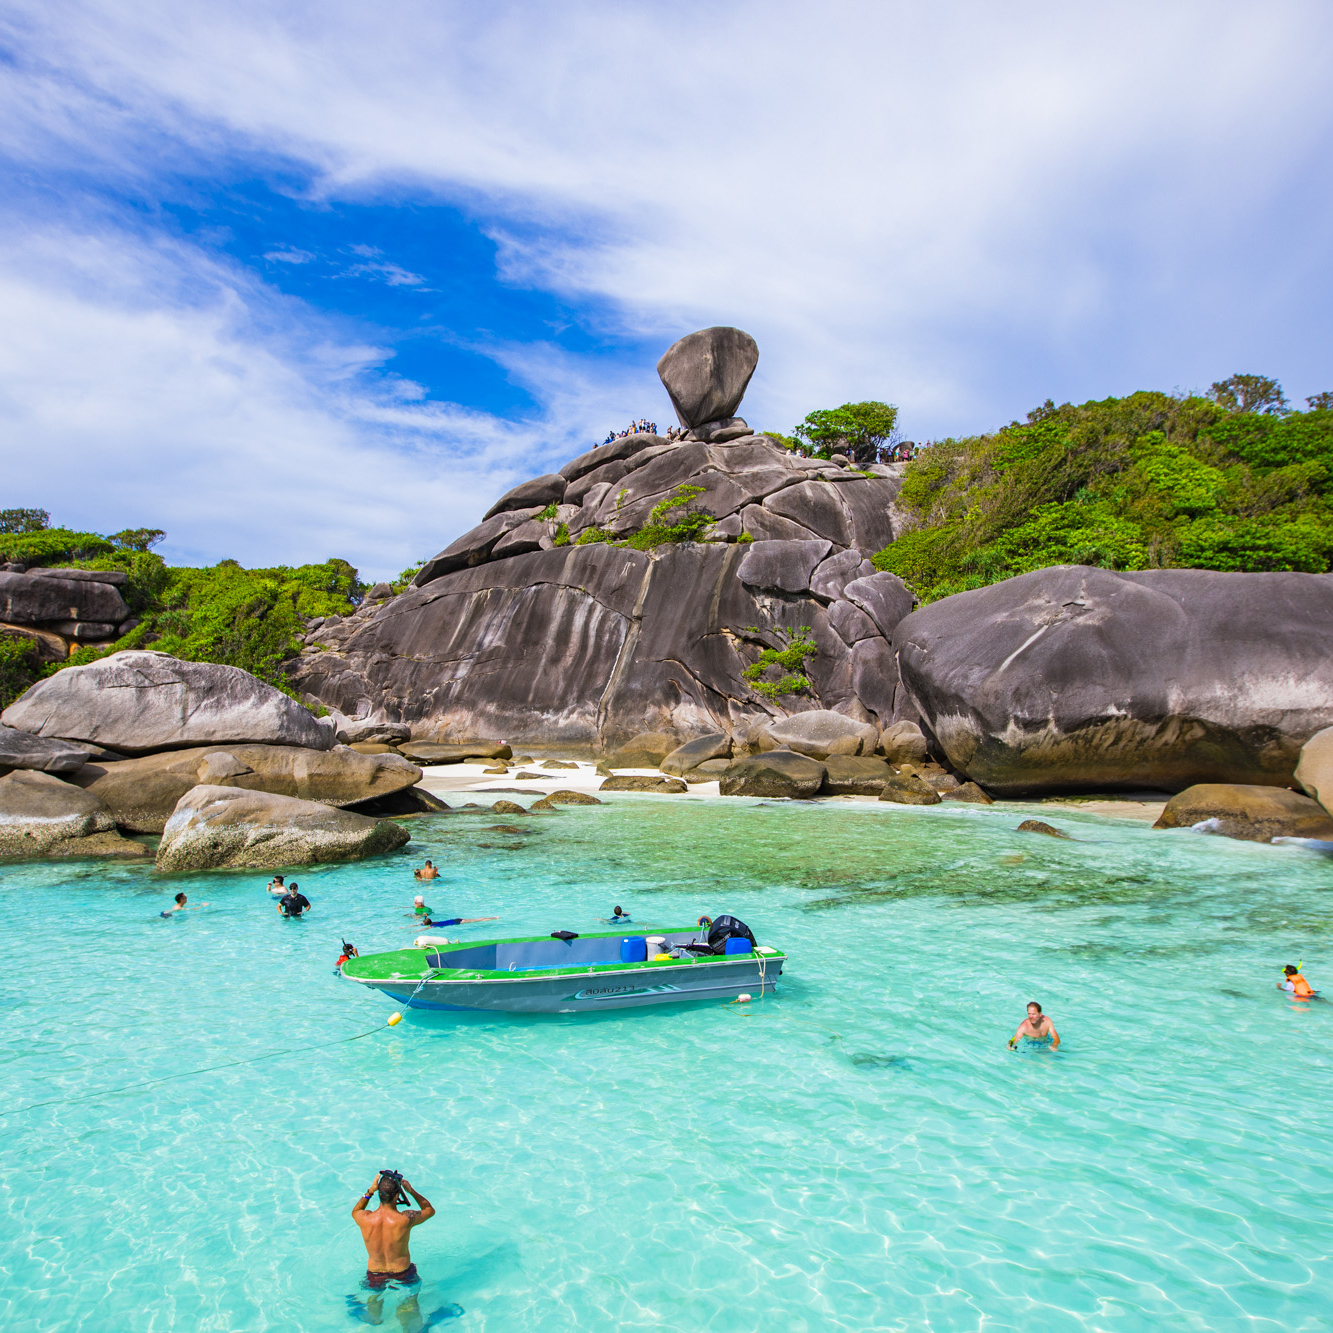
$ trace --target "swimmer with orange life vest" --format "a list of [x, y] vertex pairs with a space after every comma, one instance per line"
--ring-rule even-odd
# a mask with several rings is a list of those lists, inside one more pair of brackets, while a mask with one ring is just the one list
[[1308, 1001], [1319, 997], [1301, 973], [1299, 962], [1296, 966], [1286, 965], [1283, 970], [1283, 980], [1275, 984], [1279, 990], [1287, 992], [1290, 997], [1295, 1000]]

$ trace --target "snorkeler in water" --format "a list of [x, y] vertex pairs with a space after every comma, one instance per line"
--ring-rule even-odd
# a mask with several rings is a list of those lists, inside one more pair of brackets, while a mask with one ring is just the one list
[[1302, 974], [1299, 965], [1286, 965], [1283, 970], [1283, 980], [1277, 983], [1277, 988], [1288, 993], [1294, 1000], [1310, 1000], [1318, 998], [1318, 994]]
[[1017, 1049], [1019, 1042], [1025, 1038], [1031, 1041], [1049, 1045], [1051, 1050], [1059, 1050], [1060, 1038], [1049, 1017], [1044, 1015], [1041, 1005], [1035, 1001], [1030, 1001], [1027, 1006], [1027, 1016], [1009, 1040], [1008, 1047], [1012, 1050]]
[[618, 925], [631, 923], [631, 917], [617, 904], [613, 909], [613, 914], [611, 918], [606, 919], [609, 924]]

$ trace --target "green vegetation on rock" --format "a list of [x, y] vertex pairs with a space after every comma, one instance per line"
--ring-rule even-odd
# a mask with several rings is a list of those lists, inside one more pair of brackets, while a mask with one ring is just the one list
[[50, 566], [123, 571], [129, 576], [122, 593], [139, 625], [111, 644], [80, 648], [64, 663], [40, 665], [28, 639], [0, 637], [0, 707], [6, 706], [36, 680], [66, 667], [85, 664], [120, 649], [150, 647], [184, 659], [237, 665], [291, 695], [282, 664], [298, 655], [309, 617], [350, 614], [366, 591], [354, 566], [336, 557], [320, 564], [247, 570], [233, 559], [205, 568], [171, 567], [149, 549], [166, 535], [155, 529], [128, 530], [109, 537], [50, 528], [0, 536], [0, 558], [24, 561], [29, 567]]
[[1333, 410], [1320, 394], [1305, 413], [1288, 411], [1279, 384], [1264, 377], [1238, 375], [1213, 385], [1209, 397], [1145, 392], [1077, 405], [1045, 405], [993, 434], [936, 442], [909, 464], [898, 503], [909, 519], [896, 541], [873, 558], [877, 567], [904, 577], [924, 602], [1056, 564], [1087, 564], [1116, 569], [1191, 567], [1233, 571], [1288, 570], [1324, 573], [1333, 559]]
[[[811, 683], [805, 672], [805, 664], [817, 651], [810, 626], [801, 626], [791, 630], [774, 626], [766, 632], [776, 637], [785, 645], [782, 649], [767, 648], [762, 651], [757, 661], [746, 668], [742, 673], [755, 693], [769, 699], [805, 692], [810, 688]], [[748, 633], [757, 634], [761, 632], [757, 626], [746, 627]], [[765, 675], [774, 672], [781, 673], [777, 679], [764, 679]]]

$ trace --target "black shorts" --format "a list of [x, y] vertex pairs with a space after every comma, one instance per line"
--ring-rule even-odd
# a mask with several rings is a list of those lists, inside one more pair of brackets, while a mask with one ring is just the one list
[[415, 1265], [411, 1263], [408, 1268], [399, 1272], [381, 1272], [367, 1269], [365, 1282], [368, 1287], [379, 1289], [387, 1286], [391, 1281], [405, 1285], [415, 1285], [421, 1281]]

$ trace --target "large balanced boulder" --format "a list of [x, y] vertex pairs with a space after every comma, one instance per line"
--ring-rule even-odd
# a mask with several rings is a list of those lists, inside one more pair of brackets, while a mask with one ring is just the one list
[[34, 735], [92, 742], [132, 753], [232, 742], [295, 745], [318, 750], [330, 749], [334, 743], [333, 729], [320, 724], [305, 707], [238, 667], [181, 660], [160, 651], [119, 651], [88, 665], [67, 668], [29, 688], [2, 716], [3, 723]]
[[402, 742], [397, 748], [400, 754], [414, 762], [429, 765], [457, 763], [472, 759], [505, 760], [512, 758], [513, 753], [510, 746], [502, 742], [484, 741], [451, 743], [423, 741]]
[[103, 803], [94, 795], [44, 772], [28, 770], [17, 770], [0, 777], [0, 856], [32, 856], [49, 854], [57, 844], [115, 832], [115, 822]]
[[872, 755], [879, 739], [879, 728], [830, 710], [814, 710], [797, 714], [768, 725], [767, 734], [778, 745], [817, 759], [824, 759], [831, 755]]
[[33, 735], [0, 724], [0, 772], [12, 769], [28, 769], [54, 773], [67, 773], [79, 768], [90, 759], [90, 751], [62, 741]]
[[316, 863], [357, 860], [395, 850], [411, 839], [406, 829], [387, 819], [376, 819], [316, 803], [268, 793], [214, 785], [198, 785], [181, 798], [167, 822], [157, 854], [157, 870], [178, 871], [231, 867], [274, 869]]
[[758, 362], [758, 347], [751, 336], [734, 327], [713, 327], [692, 333], [674, 343], [658, 361], [657, 370], [682, 426], [689, 428], [734, 416]]
[[133, 832], [160, 833], [180, 799], [198, 784], [225, 786], [272, 793], [335, 806], [349, 806], [386, 797], [411, 788], [422, 779], [422, 770], [398, 754], [366, 755], [341, 746], [325, 752], [289, 746], [234, 745], [171, 751], [105, 764], [92, 761], [70, 775], [70, 781], [96, 795], [111, 812], [120, 828]]
[[761, 754], [748, 756], [733, 761], [719, 777], [720, 795], [730, 795], [806, 799], [818, 793], [825, 780], [826, 769], [824, 764], [789, 750], [778, 749]]
[[1153, 828], [1190, 828], [1202, 825], [1202, 830], [1240, 839], [1268, 842], [1277, 837], [1290, 837], [1333, 840], [1333, 817], [1311, 798], [1287, 789], [1262, 785], [1224, 784], [1199, 784], [1173, 795]]
[[1301, 745], [1333, 720], [1333, 576], [1292, 573], [1231, 573], [1169, 569], [1120, 573], [1082, 566], [1059, 566], [942, 599], [904, 618], [893, 635], [904, 688], [955, 767], [992, 792], [1009, 795], [1078, 788], [1153, 788], [1177, 791], [1201, 781], [1283, 786], [1291, 781]]

